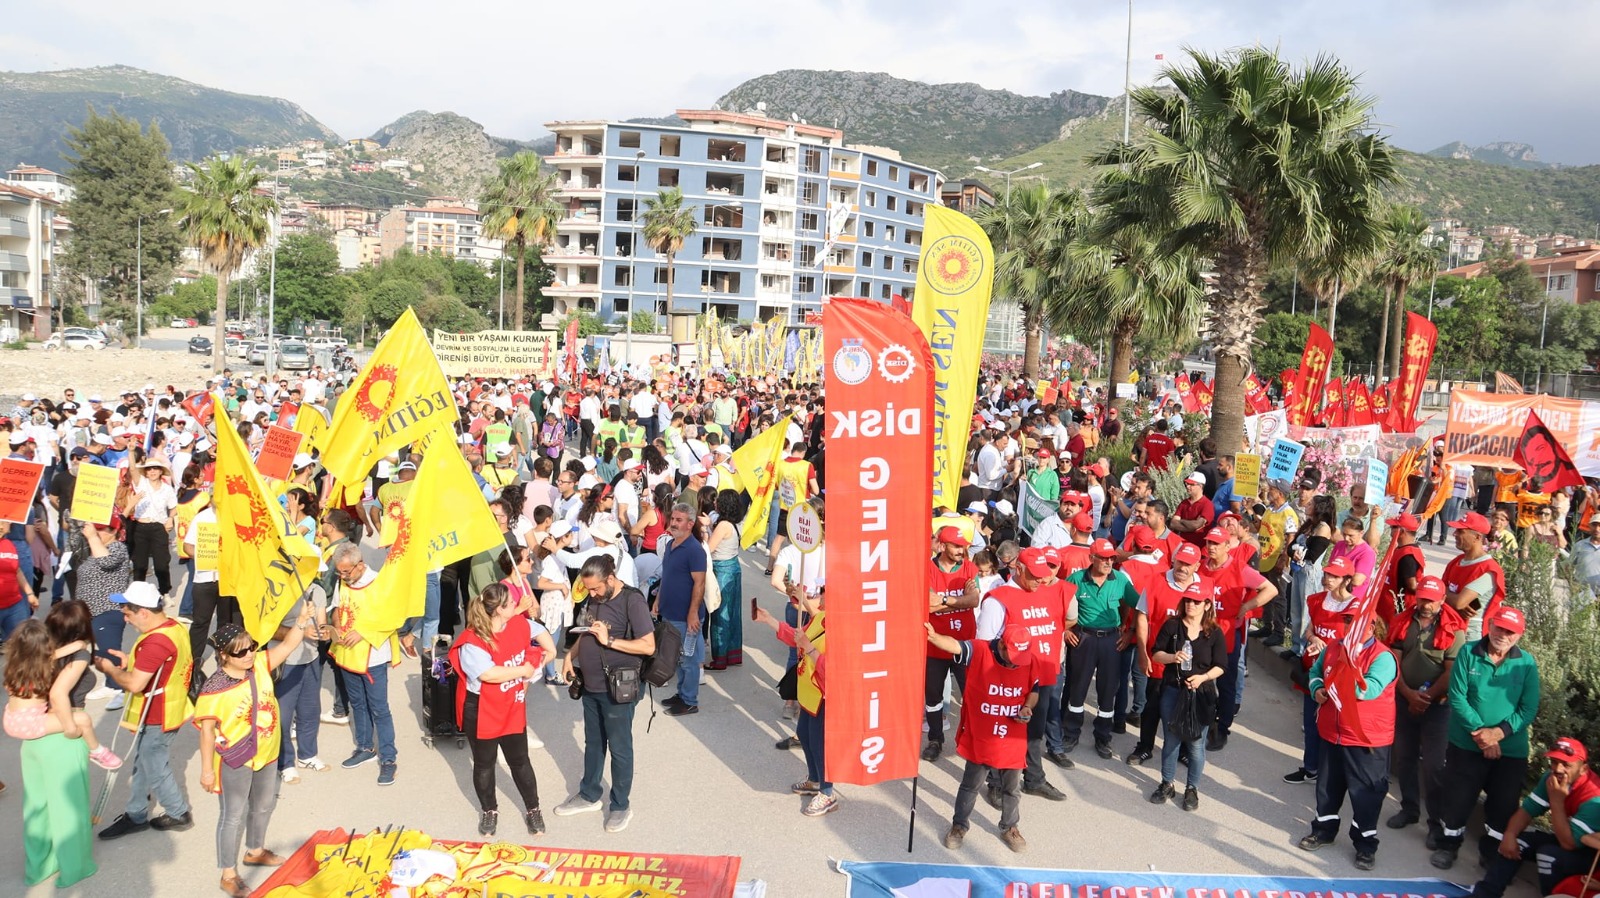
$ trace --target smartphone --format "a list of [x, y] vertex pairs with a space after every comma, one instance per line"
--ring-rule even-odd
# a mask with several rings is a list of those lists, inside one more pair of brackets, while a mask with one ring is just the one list
[[758, 603], [756, 598], [752, 596], [751, 603], [751, 621], [758, 621]]
[[568, 632], [577, 635], [587, 634], [592, 632], [591, 628], [587, 626], [577, 626], [569, 628]]

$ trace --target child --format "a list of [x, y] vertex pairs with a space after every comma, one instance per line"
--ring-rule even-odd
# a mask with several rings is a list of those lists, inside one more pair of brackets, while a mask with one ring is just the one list
[[[29, 740], [60, 733], [72, 738], [81, 738], [91, 725], [85, 712], [73, 710], [69, 693], [73, 683], [74, 662], [58, 671], [57, 659], [82, 651], [87, 654], [83, 642], [72, 642], [57, 649], [45, 624], [36, 620], [28, 620], [18, 627], [7, 644], [8, 660], [4, 676], [4, 686], [10, 697], [4, 712], [3, 729], [6, 734], [20, 740]], [[121, 767], [121, 760], [102, 746], [90, 757], [96, 764], [106, 769]], [[82, 667], [76, 669], [76, 675], [82, 677]]]
[[994, 555], [990, 550], [984, 549], [973, 554], [972, 559], [979, 571], [978, 582], [978, 591], [980, 598], [996, 587], [1004, 583], [1004, 578], [998, 572]]
[[91, 614], [83, 601], [72, 600], [56, 603], [49, 611], [44, 622], [54, 644], [59, 647], [54, 654], [58, 661], [57, 675], [68, 684], [68, 700], [72, 714], [90, 751], [89, 759], [104, 769], [113, 770], [121, 766], [123, 760], [100, 743], [84, 709], [87, 695], [95, 687], [95, 678], [90, 670], [94, 641], [91, 623]]

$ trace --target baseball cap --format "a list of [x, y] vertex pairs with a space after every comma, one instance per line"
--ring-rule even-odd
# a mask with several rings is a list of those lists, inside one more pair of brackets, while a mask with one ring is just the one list
[[720, 444], [712, 450], [715, 455], [727, 455], [731, 456], [733, 451], [731, 447], [725, 444]]
[[1103, 462], [1097, 462], [1087, 467], [1087, 470], [1095, 474], [1097, 477], [1104, 478], [1109, 475], [1109, 467]]
[[505, 458], [510, 456], [512, 452], [512, 447], [506, 443], [495, 447], [492, 453], [498, 458]]
[[1354, 575], [1355, 571], [1354, 567], [1348, 558], [1342, 556], [1328, 561], [1323, 568], [1323, 574], [1344, 577], [1350, 577]]
[[1587, 753], [1586, 748], [1582, 742], [1574, 738], [1565, 736], [1557, 739], [1544, 757], [1565, 762], [1587, 762]]
[[1488, 619], [1487, 624], [1498, 626], [1508, 631], [1519, 634], [1524, 632], [1526, 627], [1525, 620], [1523, 613], [1517, 609], [1507, 606], [1503, 606]]
[[21, 397], [21, 401], [26, 402], [33, 402], [37, 401], [37, 397], [31, 393], [26, 393]]
[[103, 404], [102, 398], [98, 395], [91, 395], [86, 401], [92, 404]]
[[1225, 530], [1219, 527], [1213, 527], [1205, 536], [1204, 541], [1208, 543], [1219, 544], [1226, 544], [1230, 542], [1231, 538]]
[[1403, 512], [1394, 517], [1386, 519], [1386, 522], [1390, 527], [1415, 533], [1420, 528], [1420, 521], [1411, 512]]
[[1017, 667], [1025, 666], [1031, 663], [1033, 656], [1033, 641], [1028, 627], [1020, 622], [1006, 625], [1000, 637], [1005, 645], [1011, 663]]
[[623, 472], [631, 471], [636, 468], [640, 467], [641, 463], [637, 458], [631, 458], [621, 464], [619, 470]]
[[1236, 521], [1240, 521], [1240, 516], [1231, 510], [1228, 510], [1217, 516], [1216, 521], [1219, 524], [1230, 519]]
[[189, 447], [195, 440], [195, 435], [191, 433], [186, 432], [179, 435], [177, 442], [180, 447]]
[[560, 539], [575, 529], [565, 518], [556, 518], [551, 521], [546, 531], [551, 539]]
[[1469, 512], [1459, 520], [1448, 523], [1449, 528], [1469, 530], [1487, 536], [1491, 531], [1490, 524], [1485, 516], [1477, 512]]
[[147, 582], [138, 581], [129, 584], [123, 592], [110, 595], [109, 600], [115, 604], [125, 604], [150, 609], [156, 609], [162, 607], [162, 598], [156, 586]]
[[416, 464], [410, 461], [406, 461], [399, 464], [396, 468], [397, 471], [406, 470], [416, 470]]
[[111, 446], [113, 443], [113, 438], [106, 434], [96, 434], [93, 438], [93, 442], [98, 445], [107, 446]]
[[1052, 546], [1041, 548], [1041, 552], [1045, 559], [1052, 567], [1058, 571], [1062, 563], [1062, 557], [1059, 548]]
[[91, 453], [82, 446], [76, 447], [69, 453], [69, 458], [75, 460], [88, 457]]
[[586, 457], [582, 459], [582, 464], [586, 471], [593, 471], [596, 467], [596, 460], [592, 457]]
[[1154, 549], [1158, 542], [1153, 531], [1148, 526], [1140, 524], [1128, 528], [1127, 535], [1129, 543], [1137, 549]]
[[1047, 579], [1056, 576], [1056, 568], [1049, 561], [1042, 550], [1035, 548], [1030, 548], [1022, 551], [1018, 557], [1018, 562], [1033, 576], [1040, 579]]
[[1130, 491], [1135, 477], [1135, 473], [1132, 469], [1122, 475], [1119, 481], [1120, 488], [1125, 492]]
[[1437, 577], [1425, 576], [1420, 579], [1416, 588], [1413, 593], [1413, 598], [1418, 601], [1439, 600], [1445, 596], [1446, 590], [1442, 581]]
[[1035, 453], [1038, 458], [1047, 459], [1052, 457], [1052, 453], [1047, 449], [1040, 449]]
[[1202, 472], [1194, 471], [1185, 477], [1185, 483], [1190, 484], [1195, 484], [1204, 485], [1206, 482], [1206, 477]]
[[1101, 558], [1113, 558], [1117, 555], [1117, 551], [1114, 545], [1107, 539], [1101, 538], [1094, 541], [1090, 546], [1090, 553], [1092, 557]]
[[1271, 488], [1276, 489], [1286, 495], [1290, 494], [1291, 486], [1287, 479], [1279, 478], [1269, 479], [1267, 485]]
[[1074, 530], [1087, 533], [1092, 532], [1095, 528], [1094, 518], [1088, 512], [1080, 512], [1072, 518], [1071, 523]]
[[996, 502], [994, 508], [996, 513], [1003, 516], [1008, 516], [1014, 514], [1014, 507], [1008, 500], [1002, 499]]
[[295, 455], [292, 465], [295, 470], [301, 470], [314, 464], [314, 460], [309, 454], [301, 452]]
[[1201, 553], [1198, 547], [1191, 543], [1183, 542], [1173, 553], [1173, 561], [1178, 562], [1192, 564], [1198, 564], [1201, 560]]
[[960, 530], [954, 527], [948, 526], [940, 529], [936, 536], [939, 542], [951, 545], [964, 547], [970, 544], [968, 540], [963, 536]]
[[707, 473], [707, 468], [703, 465], [697, 463], [684, 469], [683, 473], [688, 477], [705, 476]]
[[965, 510], [970, 513], [982, 514], [986, 514], [988, 510], [987, 506], [981, 501], [974, 501], [968, 504]]
[[26, 433], [19, 431], [13, 431], [10, 435], [9, 441], [11, 446], [20, 446], [34, 440], [31, 436]]

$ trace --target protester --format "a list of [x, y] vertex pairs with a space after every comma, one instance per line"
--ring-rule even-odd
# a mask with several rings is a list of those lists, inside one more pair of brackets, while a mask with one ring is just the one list
[[791, 792], [809, 797], [801, 813], [809, 817], [820, 817], [838, 809], [838, 799], [825, 771], [825, 739], [826, 659], [827, 639], [823, 593], [801, 596], [799, 609], [806, 619], [805, 629], [797, 629], [787, 622], [779, 622], [760, 606], [755, 609], [755, 620], [774, 629], [780, 641], [793, 647], [798, 656], [795, 669], [798, 709], [797, 735], [807, 768], [807, 778], [791, 786]]
[[[976, 583], [977, 569], [967, 557], [969, 542], [956, 527], [946, 526], [935, 534], [939, 552], [929, 564], [929, 601], [928, 622], [939, 633], [959, 640], [975, 636], [976, 617], [974, 611], [978, 604]], [[964, 688], [965, 670], [955, 660], [953, 654], [929, 642], [925, 659], [924, 717], [928, 740], [920, 757], [926, 761], [935, 761], [942, 755], [944, 739], [944, 700], [947, 678], [954, 677], [958, 688]]]
[[[1187, 774], [1182, 806], [1185, 811], [1195, 811], [1199, 805], [1199, 788], [1206, 758], [1206, 732], [1211, 723], [1218, 702], [1215, 682], [1225, 672], [1228, 652], [1216, 622], [1216, 608], [1198, 580], [1193, 580], [1181, 590], [1178, 614], [1164, 621], [1154, 638], [1150, 661], [1159, 667], [1163, 683], [1160, 701], [1163, 740], [1160, 783], [1150, 798], [1151, 803], [1162, 803], [1174, 796], [1179, 744], [1187, 748]], [[1177, 563], [1192, 575], [1192, 563], [1181, 557]]]
[[714, 577], [721, 600], [720, 605], [710, 616], [709, 655], [708, 669], [717, 670], [743, 665], [743, 640], [744, 602], [742, 584], [742, 570], [739, 559], [745, 510], [739, 492], [725, 488], [716, 494], [716, 519], [706, 543], [711, 565], [710, 576]]
[[377, 760], [379, 766], [378, 785], [393, 785], [397, 771], [397, 752], [393, 719], [389, 706], [388, 669], [399, 663], [398, 636], [394, 630], [368, 620], [373, 615], [372, 596], [367, 590], [377, 578], [377, 573], [366, 565], [356, 544], [343, 544], [329, 560], [340, 582], [330, 601], [334, 640], [330, 653], [345, 683], [353, 727], [354, 751], [340, 766], [350, 770]]
[[698, 713], [701, 666], [705, 657], [704, 620], [704, 603], [709, 564], [702, 531], [693, 507], [679, 503], [672, 508], [668, 525], [669, 543], [663, 546], [662, 577], [654, 611], [683, 634], [683, 648], [678, 659], [677, 693], [662, 702], [670, 716], [684, 716]]
[[[1545, 754], [1551, 766], [1512, 816], [1501, 837], [1496, 855], [1489, 859], [1484, 877], [1472, 888], [1472, 898], [1501, 898], [1526, 859], [1536, 861], [1540, 893], [1546, 895], [1560, 894], [1564, 879], [1592, 874], [1597, 864], [1594, 837], [1600, 830], [1600, 783], [1588, 766], [1587, 750], [1581, 741], [1563, 736]], [[1532, 829], [1533, 820], [1549, 815], [1549, 830]]]
[[1388, 630], [1388, 642], [1398, 658], [1399, 675], [1396, 681], [1396, 714], [1393, 773], [1399, 784], [1402, 808], [1386, 822], [1389, 828], [1401, 829], [1419, 821], [1423, 806], [1418, 793], [1425, 782], [1428, 841], [1437, 844], [1442, 836], [1442, 810], [1445, 799], [1443, 773], [1451, 708], [1446, 697], [1455, 661], [1465, 642], [1465, 622], [1444, 602], [1445, 588], [1440, 579], [1422, 576], [1412, 593], [1414, 607], [1395, 616]]

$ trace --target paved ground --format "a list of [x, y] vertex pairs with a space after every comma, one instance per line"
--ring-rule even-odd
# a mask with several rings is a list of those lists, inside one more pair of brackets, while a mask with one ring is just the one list
[[[1293, 846], [1308, 829], [1313, 788], [1284, 784], [1279, 777], [1296, 766], [1300, 752], [1299, 697], [1288, 690], [1279, 661], [1258, 656], [1236, 732], [1227, 749], [1210, 759], [1198, 813], [1145, 802], [1159, 775], [1150, 765], [1131, 769], [1120, 760], [1135, 736], [1116, 736], [1117, 759], [1103, 762], [1086, 749], [1076, 752], [1077, 770], [1048, 774], [1070, 797], [1061, 804], [1024, 796], [1021, 825], [1031, 849], [1020, 857], [1007, 851], [994, 834], [997, 814], [980, 801], [966, 848], [954, 854], [939, 846], [962, 770], [953, 755], [924, 766], [912, 851], [906, 852], [909, 781], [869, 788], [841, 786], [841, 809], [823, 819], [806, 819], [787, 787], [804, 775], [800, 752], [777, 752], [771, 744], [787, 731], [774, 690], [783, 656], [768, 630], [748, 629], [744, 669], [708, 675], [699, 715], [679, 720], [659, 714], [647, 733], [648, 706], [641, 706], [635, 734], [638, 759], [633, 825], [623, 834], [605, 835], [600, 814], [558, 819], [548, 811], [574, 791], [581, 772], [582, 733], [577, 704], [549, 686], [531, 688], [529, 720], [546, 747], [533, 753], [549, 832], [535, 841], [548, 846], [740, 855], [743, 878], [765, 880], [775, 897], [843, 895], [844, 879], [828, 870], [827, 859], [899, 860], [1113, 870], [1355, 876], [1347, 840], [1312, 855]], [[388, 789], [375, 786], [376, 767], [305, 774], [300, 785], [284, 786], [267, 844], [285, 854], [318, 828], [340, 826], [368, 829], [396, 822], [448, 838], [477, 838], [468, 756], [449, 742], [428, 750], [419, 741], [418, 669], [408, 664], [390, 681], [399, 734], [399, 782]], [[146, 833], [96, 845], [100, 873], [69, 892], [86, 896], [213, 895], [216, 800], [198, 790], [195, 739], [184, 738], [177, 753], [198, 825], [188, 833]], [[18, 758], [16, 746], [0, 741], [0, 777], [11, 785], [0, 804], [0, 895], [51, 895], [52, 885], [23, 889]], [[1432, 877], [1420, 830], [1383, 831], [1377, 877]], [[329, 726], [322, 728], [322, 758], [335, 763], [351, 751], [349, 729]], [[502, 834], [517, 840], [509, 778], [501, 772]], [[745, 557], [746, 586], [760, 582], [764, 558]], [[1454, 878], [1470, 881], [1478, 871], [1465, 859]], [[766, 607], [777, 608], [776, 595], [763, 585], [758, 591]], [[1430, 550], [1430, 567], [1442, 566], [1446, 550]], [[127, 795], [124, 776], [112, 803], [119, 809]], [[112, 732], [109, 719], [100, 720], [102, 739]], [[92, 789], [104, 778], [96, 769]]]

